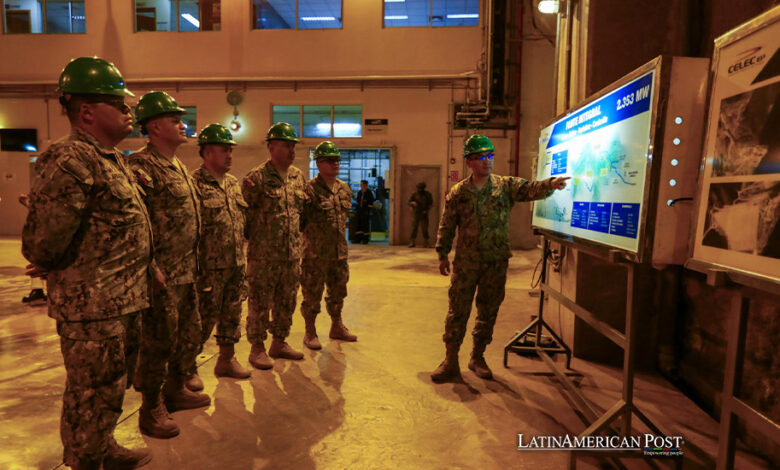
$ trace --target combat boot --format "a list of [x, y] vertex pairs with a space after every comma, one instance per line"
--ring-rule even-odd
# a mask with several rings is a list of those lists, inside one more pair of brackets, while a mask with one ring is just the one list
[[315, 321], [316, 317], [312, 318], [305, 318], [305, 333], [303, 341], [304, 346], [312, 350], [320, 350], [322, 347], [317, 335], [316, 330]]
[[408, 247], [413, 248], [416, 246], [415, 241], [416, 240], [411, 240], [408, 246]]
[[159, 398], [159, 393], [154, 397], [144, 393], [143, 398], [142, 405], [139, 411], [139, 427], [142, 433], [155, 438], [164, 439], [175, 437], [179, 434], [180, 430], [174, 420], [170, 417], [164, 404]]
[[197, 367], [195, 367], [191, 373], [186, 376], [184, 384], [188, 390], [195, 392], [201, 391], [205, 388], [202, 380], [199, 376], [197, 372]]
[[487, 344], [481, 341], [475, 341], [470, 361], [469, 360], [468, 368], [474, 372], [479, 377], [486, 380], [492, 379], [493, 375], [484, 358], [484, 351]]
[[429, 242], [428, 238], [425, 238], [424, 240], [423, 247], [425, 248], [429, 248]]
[[246, 379], [251, 376], [251, 372], [247, 369], [242, 367], [235, 358], [234, 347], [232, 344], [227, 345], [219, 345], [219, 355], [214, 370], [215, 377], [228, 377], [238, 379]]
[[101, 459], [95, 460], [81, 459], [75, 464], [70, 466], [72, 470], [101, 470]]
[[111, 436], [108, 446], [108, 452], [103, 461], [103, 470], [128, 470], [144, 466], [152, 460], [152, 455], [148, 448], [132, 450], [121, 446]]
[[447, 343], [446, 346], [446, 356], [444, 360], [435, 371], [431, 375], [432, 382], [439, 383], [453, 381], [461, 378], [458, 357], [459, 345]]
[[357, 341], [357, 336], [349, 332], [348, 328], [344, 325], [342, 321], [341, 316], [331, 316], [332, 323], [331, 328], [329, 334], [329, 338], [333, 339], [351, 342]]
[[271, 358], [278, 359], [276, 358], [295, 360], [302, 360], [304, 356], [301, 352], [294, 350], [289, 344], [285, 342], [283, 338], [278, 337], [274, 337], [271, 346], [269, 347], [268, 354]]
[[265, 370], [271, 369], [274, 365], [266, 353], [266, 351], [263, 343], [262, 343], [252, 345], [248, 360], [250, 364], [254, 367], [258, 369]]
[[206, 393], [194, 392], [185, 387], [183, 377], [175, 377], [169, 376], [166, 380], [163, 390], [163, 394], [165, 401], [166, 408], [171, 412], [182, 410], [201, 408], [209, 406], [211, 402], [210, 398]]

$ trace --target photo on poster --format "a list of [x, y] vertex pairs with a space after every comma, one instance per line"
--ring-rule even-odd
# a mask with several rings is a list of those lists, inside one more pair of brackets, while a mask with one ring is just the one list
[[780, 173], [780, 81], [772, 84], [723, 99], [720, 104], [720, 108], [712, 169], [712, 177]]
[[773, 258], [780, 259], [780, 197], [780, 181], [770, 182], [760, 181], [758, 182], [730, 183], [711, 184], [709, 189], [708, 204], [705, 221], [702, 245], [717, 248]]

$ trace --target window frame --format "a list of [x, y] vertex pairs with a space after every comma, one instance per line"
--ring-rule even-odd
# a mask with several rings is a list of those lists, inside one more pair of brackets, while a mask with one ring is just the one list
[[344, 0], [339, 0], [341, 4], [340, 11], [341, 11], [340, 26], [337, 28], [299, 28], [300, 18], [300, 10], [299, 6], [300, 0], [295, 0], [295, 26], [290, 28], [257, 28], [257, 17], [255, 12], [254, 14], [255, 0], [249, 0], [250, 8], [250, 27], [252, 31], [273, 31], [278, 30], [283, 31], [287, 30], [292, 31], [316, 31], [339, 30], [344, 30]]
[[[196, 31], [181, 31], [180, 26], [181, 22], [180, 3], [183, 0], [167, 0], [172, 2], [175, 1], [176, 7], [176, 29], [160, 30], [155, 29], [154, 31], [144, 30], [138, 31], [138, 17], [137, 10], [138, 12], [137, 0], [132, 0], [133, 8], [132, 10], [134, 27], [134, 33], [193, 33], [214, 32], [218, 32], [222, 31], [222, 22], [220, 16], [220, 29], [210, 29], [208, 30], [202, 29], [200, 25]], [[223, 0], [219, 0], [220, 8], [220, 15], [222, 14], [221, 9]], [[202, 18], [198, 18], [199, 23], [202, 24]], [[198, 0], [198, 8], [200, 8], [200, 0]]]
[[[299, 139], [359, 139], [364, 138], [364, 131], [363, 114], [364, 105], [361, 103], [336, 103], [332, 104], [312, 103], [298, 104], [276, 103], [270, 103], [270, 116], [271, 120], [270, 126], [277, 122], [274, 117], [274, 106], [297, 106], [299, 112], [300, 132]], [[330, 137], [310, 136], [304, 136], [304, 127], [303, 112], [304, 106], [330, 106]], [[360, 136], [335, 137], [334, 117], [336, 106], [360, 106]]]
[[[6, 2], [10, 0], [1, 0], [0, 5], [2, 8], [2, 21], [0, 22], [2, 26], [2, 35], [22, 35], [31, 34], [35, 35], [39, 34], [44, 35], [56, 35], [87, 34], [87, 21], [86, 8], [87, 0], [80, 1], [84, 6], [84, 32], [48, 32], [47, 19], [47, 8], [46, 8], [48, 0], [37, 0], [41, 2], [41, 27], [42, 31], [38, 33], [31, 32], [19, 33], [8, 32], [6, 13], [10, 11], [28, 11], [30, 10], [6, 9]], [[32, 21], [31, 23], [31, 30], [32, 28]], [[70, 1], [71, 4], [73, 0]]]
[[433, 4], [434, 0], [428, 0], [429, 4], [428, 19], [428, 24], [424, 26], [388, 26], [385, 19], [386, 13], [386, 0], [382, 0], [382, 10], [381, 23], [383, 29], [417, 28], [431, 28], [436, 29], [461, 28], [468, 28], [481, 27], [483, 19], [483, 11], [482, 13], [484, 3], [483, 0], [478, 0], [478, 11], [479, 17], [476, 25], [467, 25], [435, 26], [433, 24]]

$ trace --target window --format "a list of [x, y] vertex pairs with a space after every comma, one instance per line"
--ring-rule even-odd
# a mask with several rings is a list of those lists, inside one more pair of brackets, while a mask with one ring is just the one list
[[4, 33], [9, 34], [44, 33], [48, 34], [67, 33], [86, 33], [85, 0], [3, 0]]
[[477, 26], [479, 21], [479, 0], [384, 0], [384, 27], [442, 26]]
[[342, 28], [342, 0], [252, 0], [252, 15], [255, 29], [334, 29]]
[[[186, 133], [187, 137], [193, 138], [197, 137], [198, 129], [197, 130], [196, 110], [196, 106], [182, 106], [186, 111], [186, 113], [182, 115], [182, 120], [186, 126]], [[135, 126], [132, 133], [127, 138], [139, 138], [143, 137], [140, 130], [140, 126]]]
[[221, 0], [135, 0], [136, 32], [147, 31], [215, 31], [221, 29]]
[[362, 137], [362, 105], [273, 105], [272, 110], [272, 122], [287, 122], [295, 128], [297, 135], [308, 138], [357, 138]]

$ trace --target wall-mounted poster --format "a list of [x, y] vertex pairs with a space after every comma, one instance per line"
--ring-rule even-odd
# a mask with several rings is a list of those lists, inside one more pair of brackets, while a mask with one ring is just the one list
[[779, 6], [716, 39], [711, 69], [712, 76], [708, 117], [697, 201], [696, 222], [691, 245], [692, 253], [689, 265], [692, 269], [712, 268], [738, 272], [777, 282], [780, 278], [780, 143], [780, 8]]

